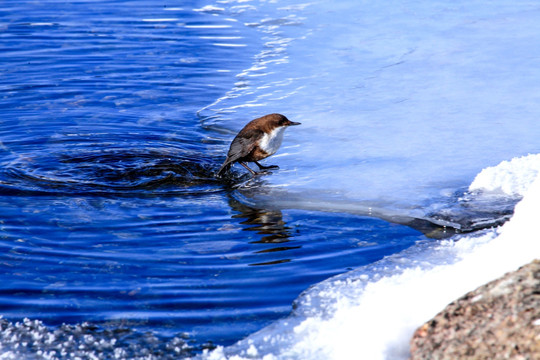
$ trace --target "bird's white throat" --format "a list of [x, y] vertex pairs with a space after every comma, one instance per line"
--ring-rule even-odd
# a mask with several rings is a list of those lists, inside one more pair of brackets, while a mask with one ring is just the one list
[[274, 154], [278, 150], [282, 143], [284, 131], [286, 127], [282, 126], [274, 129], [269, 133], [265, 133], [261, 139], [259, 143], [260, 148], [266, 152], [270, 155]]

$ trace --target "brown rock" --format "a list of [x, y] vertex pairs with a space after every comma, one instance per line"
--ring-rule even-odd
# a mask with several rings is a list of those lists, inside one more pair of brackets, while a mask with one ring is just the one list
[[448, 305], [442, 312], [416, 330], [410, 343], [411, 360], [443, 360], [481, 359], [490, 360], [501, 359], [540, 360], [540, 260], [536, 260], [519, 269], [480, 287]]

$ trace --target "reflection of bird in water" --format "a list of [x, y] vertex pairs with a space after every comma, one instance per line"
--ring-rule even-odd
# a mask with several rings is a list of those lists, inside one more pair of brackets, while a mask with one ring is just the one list
[[247, 231], [255, 231], [259, 234], [265, 235], [259, 240], [252, 243], [281, 243], [288, 242], [291, 235], [291, 228], [286, 225], [283, 219], [281, 211], [277, 210], [256, 209], [243, 204], [236, 200], [231, 198], [229, 202], [232, 209], [240, 213], [233, 215], [233, 218], [242, 218], [246, 219], [240, 223], [244, 225], [254, 225], [243, 229]]
[[296, 125], [300, 125], [300, 123], [291, 121], [281, 114], [270, 114], [250, 121], [236, 136], [232, 142], [226, 159], [217, 173], [217, 177], [221, 177], [225, 171], [229, 170], [233, 163], [238, 162], [254, 175], [259, 174], [247, 166], [246, 162], [254, 162], [261, 170], [277, 168], [279, 166], [264, 166], [257, 162], [272, 155], [278, 150], [282, 143], [284, 130], [289, 126]]
[[[255, 225], [253, 226], [244, 228], [245, 231], [255, 231], [259, 234], [265, 235], [259, 240], [250, 242], [256, 244], [282, 244], [290, 241], [292, 234], [291, 228], [287, 226], [283, 220], [281, 211], [277, 210], [272, 210], [258, 209], [247, 206], [231, 198], [229, 202], [232, 209], [240, 212], [232, 217], [237, 218], [246, 218], [241, 224], [246, 225]], [[256, 254], [271, 253], [276, 253], [300, 248], [302, 246], [285, 246], [281, 245], [253, 252]], [[279, 259], [250, 264], [251, 265], [272, 265], [292, 261], [289, 257]]]

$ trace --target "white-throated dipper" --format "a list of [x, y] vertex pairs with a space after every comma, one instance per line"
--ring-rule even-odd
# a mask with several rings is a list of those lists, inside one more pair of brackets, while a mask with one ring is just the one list
[[289, 126], [296, 125], [300, 125], [300, 123], [291, 121], [281, 114], [270, 114], [250, 121], [236, 136], [232, 142], [226, 159], [217, 173], [217, 177], [221, 177], [223, 173], [229, 169], [234, 162], [238, 162], [254, 175], [259, 174], [247, 166], [246, 162], [254, 162], [261, 170], [278, 168], [278, 166], [263, 166], [258, 161], [266, 158], [274, 154], [279, 148], [283, 139], [284, 130]]

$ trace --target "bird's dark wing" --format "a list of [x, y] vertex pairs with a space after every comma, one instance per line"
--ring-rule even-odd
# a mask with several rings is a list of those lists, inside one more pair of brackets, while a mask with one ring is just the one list
[[222, 165], [217, 174], [219, 176], [221, 176], [222, 172], [227, 171], [232, 163], [248, 155], [254, 148], [259, 139], [264, 135], [263, 131], [259, 130], [251, 129], [249, 130], [243, 130], [236, 136], [231, 144], [227, 157], [225, 161]]
[[264, 135], [263, 131], [254, 129], [252, 130], [248, 130], [242, 131], [236, 136], [231, 144], [230, 148], [228, 153], [226, 162], [230, 163], [238, 160], [246, 156], [253, 151], [256, 144]]

